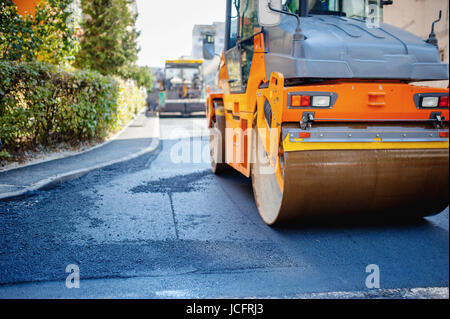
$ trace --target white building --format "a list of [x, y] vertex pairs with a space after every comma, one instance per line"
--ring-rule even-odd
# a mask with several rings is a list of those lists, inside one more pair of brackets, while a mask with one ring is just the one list
[[[419, 36], [423, 39], [427, 39], [431, 30], [431, 25], [434, 20], [438, 18], [439, 10], [442, 10], [442, 18], [440, 22], [436, 23], [435, 28], [436, 36], [439, 42], [439, 51], [442, 61], [449, 64], [449, 4], [448, 0], [404, 0], [400, 1], [394, 1], [393, 5], [384, 6], [384, 22], [398, 27], [405, 30], [413, 33]], [[443, 81], [421, 82], [420, 85], [435, 86], [444, 88], [448, 87], [449, 81]]]
[[220, 61], [220, 57], [224, 48], [225, 26], [225, 22], [215, 22], [211, 25], [195, 25], [192, 32], [192, 59], [204, 59], [203, 52], [203, 47], [206, 40], [214, 45], [214, 52], [215, 56], [210, 60], [205, 59], [203, 66], [203, 77], [206, 85], [213, 89], [217, 87], [215, 82], [218, 72], [218, 68]]
[[225, 23], [223, 22], [215, 22], [211, 25], [195, 25], [192, 32], [192, 58], [197, 59], [203, 59], [203, 42], [206, 36], [211, 36], [214, 41], [214, 53], [220, 56], [224, 47]]

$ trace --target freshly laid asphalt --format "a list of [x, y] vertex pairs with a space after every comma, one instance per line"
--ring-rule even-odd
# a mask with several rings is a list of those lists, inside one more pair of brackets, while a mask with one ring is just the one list
[[[220, 176], [212, 175], [207, 159], [209, 138], [203, 130], [205, 124], [202, 119], [165, 118], [160, 120], [160, 144], [155, 150], [133, 159], [92, 171], [83, 176], [44, 190], [35, 191], [23, 198], [0, 202], [0, 298], [212, 298], [235, 297], [288, 298], [420, 298], [448, 298], [449, 274], [449, 211], [422, 220], [395, 222], [383, 221], [347, 222], [270, 228], [261, 221], [254, 202], [250, 180], [235, 172]], [[380, 268], [380, 289], [366, 288], [366, 267], [374, 263]], [[68, 264], [77, 264], [80, 270], [80, 288], [68, 289], [65, 285]]]

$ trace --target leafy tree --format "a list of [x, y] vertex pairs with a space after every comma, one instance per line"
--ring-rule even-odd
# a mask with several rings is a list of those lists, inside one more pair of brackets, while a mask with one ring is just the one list
[[151, 92], [153, 85], [153, 76], [150, 68], [148, 67], [134, 65], [130, 67], [122, 74], [122, 77], [129, 79], [132, 79], [136, 81], [139, 87], [145, 87], [147, 91], [147, 92]]
[[74, 61], [74, 57], [75, 53], [78, 48], [77, 41], [74, 35], [74, 28], [67, 23], [71, 13], [68, 8], [72, 1], [70, 0], [48, 0], [37, 5], [35, 16], [27, 15], [23, 17], [18, 14], [16, 5], [10, 0], [0, 0], [0, 60], [14, 61], [23, 62], [37, 60], [58, 65], [65, 63]]
[[57, 65], [66, 62], [71, 63], [75, 61], [75, 55], [79, 48], [78, 41], [75, 37], [75, 28], [69, 23], [72, 12], [68, 9], [73, 0], [47, 0], [38, 4], [33, 22], [33, 28], [35, 37], [42, 39], [42, 43], [38, 51], [38, 60]]
[[81, 49], [78, 54], [76, 63], [78, 67], [95, 70], [105, 75], [118, 75], [123, 76], [127, 73], [129, 68], [134, 65], [137, 60], [137, 55], [139, 50], [137, 46], [137, 38], [139, 35], [135, 27], [137, 16], [130, 11], [131, 0], [82, 0], [81, 2], [84, 15], [81, 25], [84, 33], [81, 40]]
[[22, 19], [20, 15], [18, 14], [16, 5], [10, 0], [0, 0], [0, 60], [19, 61], [28, 61], [35, 58], [37, 49], [39, 47], [41, 40], [36, 37], [33, 37], [33, 27], [30, 19]]

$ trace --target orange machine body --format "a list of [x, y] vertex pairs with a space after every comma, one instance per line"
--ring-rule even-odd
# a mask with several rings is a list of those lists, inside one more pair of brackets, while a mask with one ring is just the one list
[[[228, 81], [228, 77], [224, 54], [222, 54], [219, 75], [219, 84], [223, 93], [213, 93], [207, 95], [207, 118], [209, 127], [212, 127], [212, 122], [215, 116], [214, 101], [218, 100], [222, 101], [225, 109], [226, 128], [235, 130], [232, 137], [227, 137], [226, 152], [234, 155], [227, 158], [227, 163], [246, 176], [250, 177], [251, 133], [246, 130], [255, 127], [269, 129], [267, 123], [261, 119], [255, 120], [258, 108], [262, 117], [263, 104], [266, 98], [271, 104], [273, 116], [270, 128], [281, 128], [283, 123], [299, 123], [304, 111], [314, 111], [315, 122], [376, 122], [425, 121], [429, 120], [432, 112], [439, 111], [446, 124], [449, 118], [449, 107], [438, 109], [424, 109], [418, 108], [414, 100], [415, 95], [423, 93], [448, 93], [448, 89], [433, 88], [413, 85], [400, 81], [391, 80], [387, 81], [379, 80], [326, 80], [319, 83], [294, 85], [285, 86], [283, 75], [278, 73], [266, 75], [265, 64], [264, 35], [260, 33], [254, 37], [254, 50], [249, 77], [245, 93], [231, 93]], [[303, 92], [327, 92], [334, 93], [337, 97], [335, 104], [331, 107], [326, 109], [288, 108], [289, 93], [299, 94]], [[266, 150], [270, 153], [268, 149], [269, 137], [267, 137]], [[274, 159], [277, 154], [271, 154]]]
[[14, 0], [12, 1], [16, 4], [18, 11], [18, 13], [24, 16], [24, 15], [29, 14], [34, 15], [35, 13], [36, 7], [39, 2], [42, 2], [42, 0]]

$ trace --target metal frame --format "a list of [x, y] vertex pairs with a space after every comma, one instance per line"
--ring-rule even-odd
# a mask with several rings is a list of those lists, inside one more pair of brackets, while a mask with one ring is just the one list
[[[375, 126], [364, 129], [354, 129], [347, 127], [322, 127], [312, 128], [306, 131], [299, 128], [282, 128], [283, 141], [288, 134], [290, 142], [303, 142], [307, 143], [314, 142], [438, 142], [447, 141], [447, 138], [440, 137], [440, 132], [448, 132], [448, 129], [428, 129], [419, 127], [415, 128], [399, 127], [377, 127]], [[308, 138], [304, 138], [300, 141], [300, 133], [308, 132], [312, 135]]]
[[231, 12], [232, 0], [227, 0], [226, 4], [226, 8], [225, 27], [225, 38], [224, 45], [225, 51], [229, 50], [229, 40], [231, 24]]

